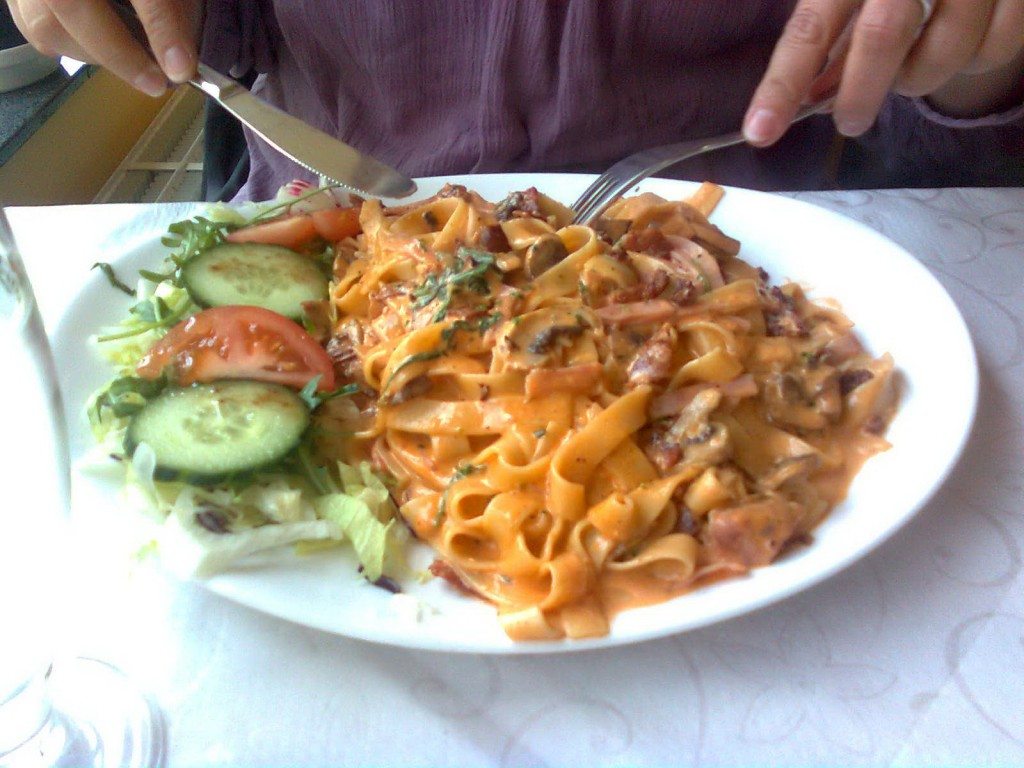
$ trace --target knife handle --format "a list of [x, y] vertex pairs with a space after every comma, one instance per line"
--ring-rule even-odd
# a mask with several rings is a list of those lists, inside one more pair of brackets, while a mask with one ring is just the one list
[[[197, 62], [197, 75], [188, 81], [190, 85], [217, 99], [223, 99], [230, 95], [232, 91], [243, 87], [242, 85], [211, 68], [201, 62]], [[125, 0], [113, 0], [112, 6], [135, 40], [143, 45], [149, 55], [155, 60], [157, 60], [140, 19], [132, 6]]]

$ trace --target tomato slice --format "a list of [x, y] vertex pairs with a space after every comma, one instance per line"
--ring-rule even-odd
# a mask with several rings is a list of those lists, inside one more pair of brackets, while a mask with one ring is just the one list
[[233, 231], [226, 236], [226, 241], [234, 243], [257, 243], [277, 245], [296, 250], [312, 241], [318, 235], [312, 219], [307, 215], [295, 215]]
[[331, 360], [322, 347], [297, 323], [273, 311], [253, 306], [221, 306], [204, 310], [173, 327], [138, 364], [136, 373], [145, 378], [158, 378], [169, 365], [173, 367], [173, 378], [181, 385], [223, 379], [245, 379], [272, 382], [300, 389], [316, 376], [320, 376], [318, 390], [329, 391], [336, 389], [334, 368]]
[[329, 242], [336, 242], [346, 238], [355, 236], [361, 232], [360, 217], [360, 207], [335, 208], [313, 211], [310, 215], [315, 228], [320, 237]]

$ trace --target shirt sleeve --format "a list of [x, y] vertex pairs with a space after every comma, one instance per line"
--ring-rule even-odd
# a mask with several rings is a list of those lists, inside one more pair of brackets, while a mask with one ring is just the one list
[[1005, 111], [974, 119], [951, 118], [936, 111], [923, 100], [892, 95], [888, 99], [873, 129], [856, 141], [847, 142], [840, 170], [840, 185], [849, 188], [895, 187], [1024, 186], [1024, 103]]
[[275, 64], [275, 50], [281, 35], [275, 14], [272, 0], [207, 0], [201, 52], [202, 61], [220, 72], [225, 72], [238, 79], [270, 71]]

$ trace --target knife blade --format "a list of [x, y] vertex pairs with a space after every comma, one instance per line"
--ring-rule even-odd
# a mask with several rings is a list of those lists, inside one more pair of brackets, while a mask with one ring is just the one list
[[214, 100], [277, 150], [302, 166], [356, 192], [380, 197], [401, 198], [414, 193], [417, 187], [414, 181], [388, 166], [269, 104], [259, 99], [239, 83], [200, 63], [196, 77], [189, 83]]

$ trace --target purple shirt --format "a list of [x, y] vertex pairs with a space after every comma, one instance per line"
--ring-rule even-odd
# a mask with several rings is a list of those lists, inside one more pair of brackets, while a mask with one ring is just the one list
[[[202, 58], [214, 67], [238, 75], [253, 68], [262, 73], [253, 89], [259, 96], [412, 176], [509, 171], [599, 171], [640, 148], [736, 130], [794, 3], [781, 0], [689, 0], [685, 2], [614, 0], [209, 0]], [[828, 117], [813, 118], [792, 128], [778, 145], [764, 151], [740, 146], [675, 166], [668, 175], [763, 189], [815, 189], [845, 184], [868, 186], [947, 186], [1024, 182], [1024, 107], [976, 121], [945, 120], [917, 101], [891, 96], [874, 130], [844, 150]], [[311, 176], [250, 135], [251, 172], [239, 198], [271, 197], [283, 181]]]

